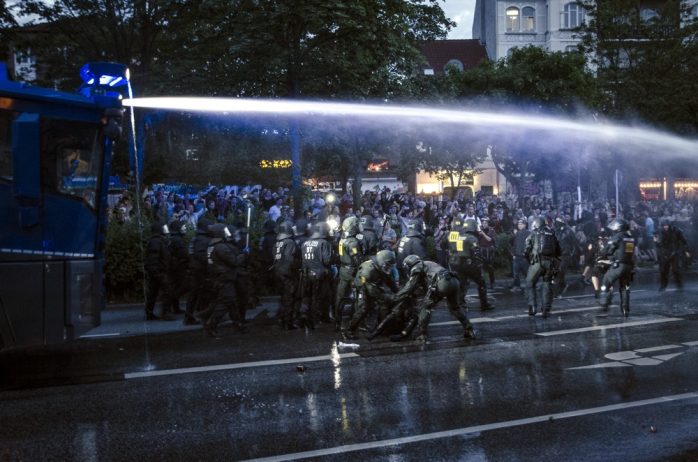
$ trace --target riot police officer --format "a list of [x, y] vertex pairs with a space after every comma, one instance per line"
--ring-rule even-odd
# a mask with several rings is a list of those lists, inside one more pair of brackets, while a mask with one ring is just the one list
[[358, 218], [352, 216], [345, 218], [342, 224], [342, 238], [338, 244], [338, 254], [340, 262], [339, 276], [334, 307], [334, 315], [335, 329], [338, 333], [341, 329], [342, 307], [342, 300], [347, 296], [359, 266], [363, 260], [364, 256], [358, 236], [360, 229], [360, 223]]
[[532, 223], [532, 232], [526, 239], [526, 244], [524, 253], [530, 264], [527, 274], [526, 284], [528, 303], [528, 314], [533, 317], [536, 313], [537, 301], [537, 282], [541, 277], [543, 281], [542, 300], [542, 309], [543, 317], [548, 317], [551, 311], [553, 295], [552, 286], [560, 254], [560, 248], [559, 243], [553, 231], [549, 228], [541, 217], [536, 217]]
[[403, 264], [405, 258], [410, 255], [416, 255], [423, 259], [427, 258], [426, 241], [423, 232], [423, 225], [421, 220], [414, 219], [408, 223], [406, 235], [401, 237], [398, 242], [396, 255], [397, 259], [397, 266], [401, 276], [402, 277], [406, 276]]
[[314, 328], [316, 319], [326, 321], [329, 317], [329, 306], [331, 302], [329, 298], [330, 270], [333, 254], [332, 247], [330, 243], [330, 226], [324, 221], [315, 224], [313, 233], [308, 240], [304, 242], [301, 249], [302, 261], [304, 294], [308, 299], [308, 303], [301, 310], [301, 322], [310, 329]]
[[156, 320], [161, 318], [154, 314], [154, 308], [158, 295], [162, 292], [162, 319], [165, 320], [173, 320], [167, 313], [167, 305], [170, 301], [168, 294], [167, 277], [170, 260], [170, 255], [167, 242], [169, 235], [169, 227], [160, 223], [153, 223], [151, 226], [151, 236], [146, 248], [144, 265], [146, 280], [146, 300], [145, 304], [146, 320]]
[[478, 226], [476, 220], [472, 219], [465, 219], [462, 223], [462, 227], [456, 228], [449, 233], [448, 241], [449, 245], [449, 263], [450, 269], [456, 273], [460, 282], [460, 301], [465, 296], [470, 279], [473, 280], [477, 285], [481, 311], [488, 311], [494, 309], [488, 300], [486, 286], [482, 273], [482, 269], [478, 237]]
[[377, 254], [379, 243], [378, 235], [376, 234], [374, 218], [370, 215], [363, 215], [360, 219], [361, 234], [357, 236], [361, 242], [362, 247], [365, 256], [371, 256]]
[[238, 248], [233, 241], [233, 232], [224, 224], [217, 224], [210, 226], [213, 237], [210, 242], [208, 250], [209, 256], [209, 274], [212, 280], [215, 296], [210, 313], [204, 324], [204, 330], [207, 336], [219, 338], [217, 326], [226, 313], [230, 314], [234, 326], [241, 330], [244, 320], [240, 318], [239, 304], [243, 302], [238, 295], [236, 284], [238, 269], [245, 263], [245, 256]]
[[450, 271], [434, 262], [422, 260], [418, 255], [409, 255], [404, 260], [405, 270], [409, 278], [403, 287], [398, 291], [393, 300], [394, 306], [393, 310], [367, 338], [371, 339], [383, 331], [386, 326], [395, 319], [399, 319], [405, 313], [409, 311], [410, 298], [417, 296], [421, 298], [418, 303], [416, 310], [411, 316], [407, 324], [400, 334], [392, 339], [404, 338], [410, 335], [412, 329], [417, 323], [417, 341], [427, 341], [427, 330], [432, 310], [441, 300], [446, 299], [449, 312], [460, 322], [464, 330], [464, 338], [469, 339], [475, 338], [474, 329], [461, 308], [462, 301], [459, 297], [459, 283], [457, 279]]
[[577, 239], [573, 230], [566, 222], [562, 216], [555, 219], [555, 234], [560, 246], [561, 253], [559, 258], [559, 262], [554, 287], [555, 296], [560, 297], [565, 293], [568, 287], [566, 283], [566, 277], [567, 269], [571, 266], [576, 255], [578, 255], [578, 246]]
[[360, 265], [354, 280], [354, 286], [357, 291], [356, 309], [347, 329], [342, 330], [342, 336], [346, 339], [356, 339], [356, 330], [369, 312], [378, 311], [380, 321], [389, 314], [394, 295], [397, 291], [397, 286], [391, 274], [396, 263], [396, 258], [394, 252], [390, 250], [381, 250], [373, 257], [365, 261]]
[[197, 229], [196, 234], [190, 243], [188, 248], [190, 269], [190, 284], [191, 288], [187, 302], [184, 320], [185, 325], [199, 324], [195, 317], [196, 313], [202, 313], [207, 311], [211, 296], [211, 290], [208, 275], [208, 255], [207, 251], [211, 237], [209, 227], [212, 223], [211, 221], [202, 217], [197, 220]]
[[170, 224], [169, 228], [171, 232], [169, 241], [170, 263], [168, 270], [169, 293], [170, 297], [169, 304], [169, 308], [173, 313], [178, 314], [183, 313], [179, 305], [179, 299], [188, 291], [188, 276], [189, 258], [187, 246], [184, 238], [186, 234], [186, 226], [184, 222], [176, 220]]
[[660, 223], [661, 228], [658, 234], [654, 239], [657, 247], [657, 255], [659, 263], [660, 277], [660, 285], [659, 290], [664, 291], [668, 284], [670, 271], [673, 275], [677, 286], [681, 291], [683, 283], [680, 267], [683, 256], [689, 257], [688, 246], [687, 242], [681, 230], [670, 223], [668, 219], [663, 219]]
[[301, 265], [301, 258], [300, 249], [293, 238], [293, 223], [286, 221], [279, 224], [274, 253], [274, 258], [273, 269], [281, 292], [279, 318], [281, 326], [289, 330], [295, 328], [295, 323], [298, 319], [298, 305], [296, 302], [296, 295], [299, 281], [298, 276]]
[[613, 284], [617, 281], [619, 282], [620, 308], [625, 317], [629, 315], [629, 306], [630, 286], [632, 279], [634, 267], [634, 254], [636, 245], [636, 241], [630, 232], [630, 227], [624, 219], [616, 218], [608, 226], [609, 230], [614, 233], [604, 248], [602, 258], [609, 260], [610, 265], [603, 278], [601, 288], [601, 301], [603, 309], [607, 311], [612, 299], [612, 294]]

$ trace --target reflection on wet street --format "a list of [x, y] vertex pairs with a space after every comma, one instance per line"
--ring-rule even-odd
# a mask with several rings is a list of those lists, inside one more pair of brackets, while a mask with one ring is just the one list
[[92, 338], [53, 348], [6, 351], [0, 355], [0, 416], [4, 430], [0, 438], [1, 460], [240, 460], [260, 458], [271, 460], [315, 459], [334, 460], [689, 460], [698, 454], [698, 373], [693, 366], [698, 354], [698, 313], [692, 302], [697, 288], [689, 285], [684, 292], [658, 293], [649, 285], [635, 288], [632, 315], [625, 319], [616, 305], [606, 314], [600, 312], [593, 297], [580, 290], [556, 301], [550, 319], [526, 316], [523, 299], [503, 291], [497, 295], [497, 309], [481, 317], [476, 310], [469, 313], [480, 338], [462, 341], [460, 330], [444, 308], [435, 310], [428, 343], [390, 342], [386, 337], [346, 344], [326, 325], [308, 333], [279, 331], [275, 326], [253, 324], [246, 335], [224, 328], [221, 341], [207, 338], [197, 329], [180, 329], [167, 333]]

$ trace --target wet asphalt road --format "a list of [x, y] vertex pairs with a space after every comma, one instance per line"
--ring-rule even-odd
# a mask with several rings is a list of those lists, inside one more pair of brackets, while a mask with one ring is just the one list
[[58, 347], [0, 352], [0, 461], [240, 460], [262, 458], [273, 460], [379, 460], [384, 461], [441, 460], [490, 461], [545, 460], [568, 461], [698, 461], [698, 284], [688, 283], [683, 291], [656, 292], [656, 284], [647, 278], [633, 288], [630, 318], [622, 317], [617, 304], [606, 314], [600, 312], [590, 289], [575, 288], [554, 303], [552, 318], [527, 317], [522, 295], [496, 290], [496, 310], [482, 314], [475, 305], [468, 313], [480, 338], [473, 341], [460, 340], [461, 330], [443, 307], [434, 312], [428, 345], [359, 339], [356, 346], [343, 346], [330, 326], [321, 326], [312, 333], [280, 331], [276, 326], [254, 323], [245, 335], [224, 326], [222, 340], [206, 339], [198, 329], [170, 327], [168, 333], [83, 339]]

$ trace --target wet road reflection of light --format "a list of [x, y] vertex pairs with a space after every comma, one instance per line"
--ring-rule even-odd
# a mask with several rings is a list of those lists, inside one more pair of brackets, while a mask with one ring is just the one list
[[74, 440], [74, 445], [77, 456], [77, 460], [86, 461], [84, 462], [98, 461], [99, 459], [97, 443], [97, 433], [94, 424], [84, 423], [78, 425], [77, 431]]
[[321, 419], [320, 412], [317, 405], [317, 397], [315, 393], [308, 393], [306, 396], [306, 409], [308, 410], [309, 420], [309, 425], [310, 429], [317, 432], [321, 430], [321, 426], [320, 423]]
[[341, 387], [342, 381], [340, 363], [341, 365], [341, 358], [338, 349], [337, 343], [333, 342], [330, 354], [331, 359], [334, 369], [334, 387], [336, 391]]

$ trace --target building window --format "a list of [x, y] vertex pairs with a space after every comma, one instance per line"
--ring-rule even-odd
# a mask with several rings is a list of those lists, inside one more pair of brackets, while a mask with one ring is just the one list
[[567, 53], [574, 53], [579, 51], [579, 47], [576, 45], [567, 45], [564, 51]]
[[535, 9], [532, 7], [524, 7], [522, 10], [522, 32], [535, 32], [536, 28], [536, 22]]
[[520, 12], [518, 8], [514, 7], [511, 7], [506, 9], [506, 32], [520, 32]]
[[571, 2], [564, 5], [563, 18], [562, 24], [564, 29], [573, 29], [579, 27], [584, 23], [585, 17], [585, 12], [584, 8], [576, 4]]
[[449, 68], [453, 67], [457, 69], [458, 71], [462, 71], [464, 70], [464, 66], [462, 62], [456, 59], [450, 59], [446, 64], [444, 67], [444, 72], [448, 73], [449, 72]]

